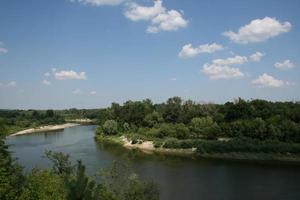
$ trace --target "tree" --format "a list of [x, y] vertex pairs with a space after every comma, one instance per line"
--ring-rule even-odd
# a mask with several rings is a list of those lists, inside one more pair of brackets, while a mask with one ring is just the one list
[[166, 122], [175, 123], [176, 123], [180, 122], [181, 110], [182, 99], [179, 97], [172, 97], [167, 100], [167, 104], [164, 106], [163, 113], [163, 117]]
[[54, 111], [52, 110], [47, 110], [46, 113], [46, 117], [49, 118], [53, 118], [54, 116]]
[[78, 161], [76, 170], [76, 174], [75, 176], [71, 176], [67, 181], [66, 185], [68, 190], [67, 195], [67, 199], [72, 200], [100, 200], [100, 190], [101, 186], [96, 184], [95, 180], [92, 179], [85, 174], [85, 167], [82, 163], [81, 161]]
[[103, 133], [107, 135], [114, 135], [118, 133], [118, 123], [116, 121], [112, 120], [107, 120], [106, 122], [105, 120], [105, 124], [104, 122], [102, 129], [103, 127]]
[[163, 118], [162, 118], [161, 114], [156, 111], [153, 111], [153, 112], [145, 116], [145, 120], [144, 118], [145, 123], [148, 127], [152, 127], [158, 124], [163, 122]]
[[21, 189], [24, 182], [24, 177], [22, 173], [22, 169], [12, 158], [9, 151], [7, 146], [4, 141], [7, 130], [3, 123], [3, 122], [0, 121], [0, 199], [3, 200], [10, 200], [17, 199], [17, 198], [21, 193]]
[[182, 123], [178, 123], [180, 124], [176, 124], [175, 127], [176, 134], [174, 136], [179, 139], [187, 139], [189, 137], [189, 133], [190, 133], [188, 128]]
[[55, 174], [64, 175], [70, 175], [72, 172], [74, 167], [72, 165], [69, 159], [69, 155], [67, 154], [63, 154], [62, 152], [58, 152], [46, 151], [45, 154], [48, 159], [53, 163], [53, 165], [52, 169]]
[[20, 196], [19, 199], [24, 200], [30, 199], [31, 200], [66, 200], [67, 198], [67, 191], [65, 187], [64, 180], [64, 179], [58, 175], [54, 174], [49, 171], [45, 170], [33, 169], [31, 173], [29, 175], [26, 180], [26, 183]]

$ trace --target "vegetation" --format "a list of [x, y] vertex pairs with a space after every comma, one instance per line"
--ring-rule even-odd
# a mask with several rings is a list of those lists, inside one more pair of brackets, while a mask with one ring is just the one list
[[125, 135], [134, 141], [145, 140], [150, 140], [154, 141], [155, 147], [176, 148], [196, 148], [199, 153], [217, 152], [221, 153], [234, 152], [249, 152], [255, 153], [259, 152], [274, 153], [300, 154], [300, 103], [296, 102], [271, 102], [263, 100], [256, 100], [246, 101], [242, 99], [238, 99], [233, 102], [228, 102], [222, 105], [218, 104], [202, 104], [196, 103], [190, 100], [184, 102], [179, 96], [168, 99], [166, 103], [154, 104], [148, 99], [141, 101], [128, 101], [121, 105], [113, 103], [110, 108], [100, 110], [101, 114], [98, 120], [99, 124], [96, 133], [99, 137], [118, 135]]
[[[212, 151], [221, 153], [228, 152], [258, 152], [262, 147], [273, 148], [270, 152], [291, 153], [299, 155], [300, 151], [295, 151], [300, 144], [300, 102], [273, 102], [262, 100], [256, 100], [246, 101], [242, 99], [238, 99], [233, 102], [228, 102], [224, 104], [206, 104], [196, 103], [190, 100], [184, 101], [179, 97], [171, 97], [165, 103], [153, 104], [151, 100], [147, 99], [142, 101], [128, 101], [121, 105], [117, 103], [112, 103], [111, 107], [100, 109], [82, 109], [54, 110], [0, 110], [0, 120], [7, 128], [7, 133], [10, 134], [23, 129], [44, 125], [65, 123], [65, 120], [80, 118], [88, 118], [97, 121], [98, 126], [96, 130], [97, 137], [102, 139], [108, 136], [115, 139], [124, 134], [134, 142], [140, 142], [144, 140], [150, 140], [154, 142], [155, 147], [174, 148], [197, 148], [198, 152], [208, 152]], [[250, 147], [242, 149], [243, 145]]]
[[30, 173], [26, 174], [23, 172], [21, 167], [12, 159], [7, 145], [5, 145], [4, 140], [6, 130], [4, 125], [0, 122], [0, 199], [3, 200], [139, 200], [159, 200], [159, 192], [155, 184], [151, 182], [143, 182], [134, 174], [129, 172], [125, 167], [115, 163], [111, 169], [103, 170], [99, 177], [100, 181], [96, 182], [95, 178], [86, 175], [85, 166], [79, 161], [74, 166], [69, 160], [69, 156], [64, 154], [50, 151], [46, 152], [46, 156], [53, 162], [53, 168], [48, 170], [33, 169]]
[[42, 111], [34, 110], [0, 110], [0, 120], [7, 128], [7, 134], [11, 134], [24, 129], [31, 128], [35, 128], [44, 125], [49, 125], [60, 124], [65, 123], [65, 119], [55, 111], [51, 110]]

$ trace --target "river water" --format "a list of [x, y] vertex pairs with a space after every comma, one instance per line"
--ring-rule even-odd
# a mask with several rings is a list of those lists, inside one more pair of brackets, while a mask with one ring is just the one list
[[142, 179], [154, 181], [160, 187], [161, 200], [244, 200], [261, 199], [265, 200], [269, 199], [276, 200], [300, 200], [300, 166], [275, 163], [259, 163], [245, 162], [221, 161], [202, 159], [193, 160], [191, 159], [149, 155], [142, 154], [136, 151], [125, 150], [121, 147], [114, 145], [97, 144], [94, 139], [94, 130], [95, 126], [78, 126], [76, 127], [68, 128], [63, 131], [47, 133], [33, 134], [7, 138], [7, 144], [11, 144], [10, 149], [19, 162], [27, 171], [34, 167], [47, 168], [50, 166], [49, 161], [43, 157], [45, 150], [59, 151], [70, 154], [72, 160], [82, 160], [87, 167], [87, 171], [90, 175], [94, 175], [99, 169], [111, 166], [114, 161], [125, 162], [129, 165], [129, 168], [139, 175]]

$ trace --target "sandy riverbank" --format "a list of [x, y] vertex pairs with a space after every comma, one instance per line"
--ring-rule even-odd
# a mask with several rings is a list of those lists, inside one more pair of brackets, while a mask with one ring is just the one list
[[195, 153], [196, 149], [197, 148], [185, 149], [177, 149], [159, 148], [155, 148], [153, 142], [151, 141], [141, 141], [141, 143], [132, 144], [132, 141], [127, 139], [125, 136], [122, 136], [121, 139], [123, 143], [123, 146], [128, 149], [138, 149], [143, 152], [146, 153], [160, 153], [174, 155], [192, 155]]
[[11, 136], [15, 136], [27, 134], [33, 133], [48, 132], [62, 130], [66, 128], [68, 128], [80, 125], [81, 124], [75, 123], [65, 123], [67, 124], [55, 125], [51, 125], [43, 126], [36, 128], [32, 128], [20, 131], [16, 133], [9, 135]]

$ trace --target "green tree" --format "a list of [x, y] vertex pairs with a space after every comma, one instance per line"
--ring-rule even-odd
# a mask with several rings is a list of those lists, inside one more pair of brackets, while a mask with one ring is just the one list
[[146, 115], [144, 120], [146, 124], [148, 127], [152, 127], [158, 124], [163, 122], [163, 118], [160, 113], [156, 112], [158, 111], [153, 111], [153, 112], [147, 115]]
[[180, 118], [182, 109], [181, 110], [182, 99], [179, 97], [173, 97], [168, 99], [166, 105], [164, 105], [163, 113], [163, 117], [166, 122], [175, 123], [180, 122]]
[[4, 141], [7, 130], [3, 123], [3, 122], [0, 121], [0, 199], [3, 200], [10, 200], [17, 199], [17, 198], [21, 193], [21, 189], [24, 182], [24, 177], [22, 173], [22, 169], [12, 158], [9, 151], [7, 146]]
[[114, 120], [109, 120], [105, 121], [105, 122], [102, 127], [103, 129], [103, 133], [107, 135], [114, 135], [118, 133], [118, 123]]
[[45, 170], [33, 169], [32, 171], [26, 179], [26, 183], [23, 189], [22, 193], [19, 198], [21, 200], [66, 200], [67, 198], [67, 191], [65, 187], [64, 180], [63, 178], [58, 175], [54, 174], [49, 171]]

